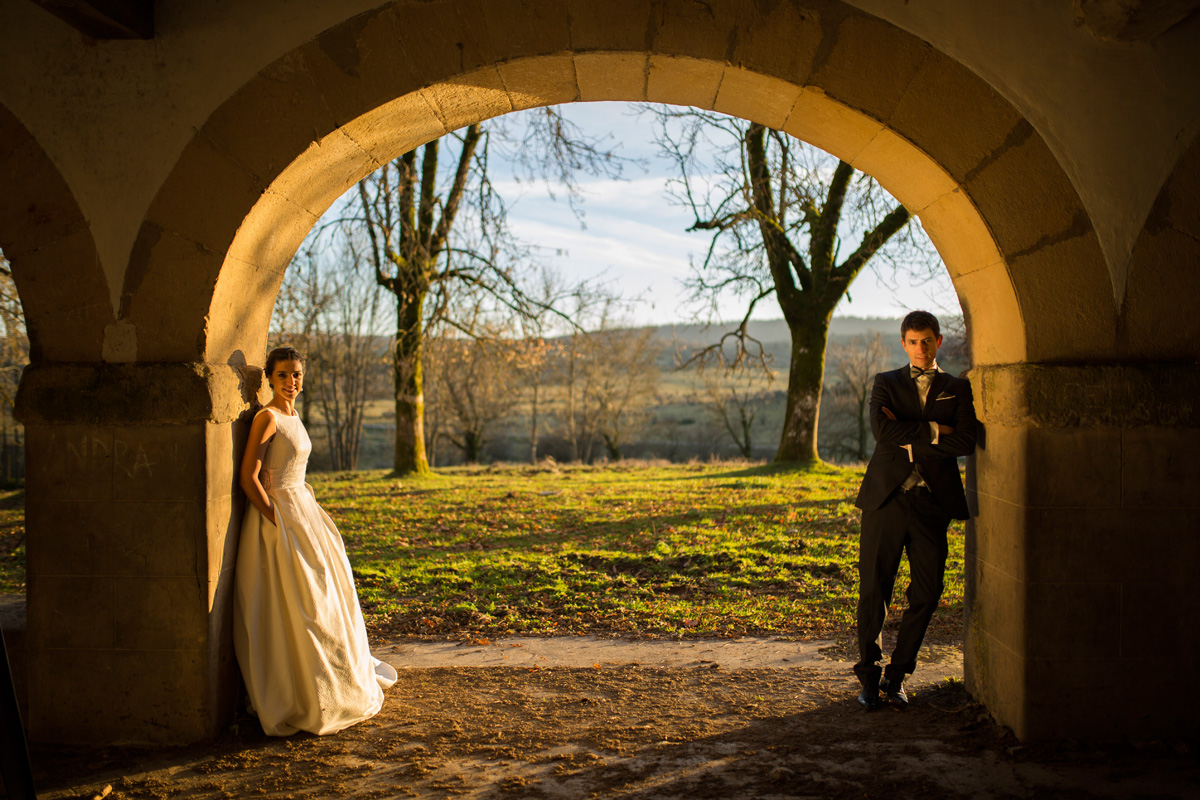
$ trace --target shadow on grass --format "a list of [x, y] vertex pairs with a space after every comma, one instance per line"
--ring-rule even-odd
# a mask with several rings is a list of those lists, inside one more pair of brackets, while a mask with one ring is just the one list
[[798, 477], [824, 476], [835, 477], [843, 476], [861, 469], [854, 467], [842, 467], [818, 460], [809, 462], [769, 462], [762, 464], [745, 465], [719, 472], [702, 472], [692, 475], [683, 475], [667, 477], [649, 478], [650, 481], [663, 482], [698, 480], [707, 480], [725, 478], [770, 477], [784, 475], [794, 475]]
[[14, 510], [23, 509], [25, 504], [25, 489], [20, 489], [5, 496], [0, 496], [0, 510]]

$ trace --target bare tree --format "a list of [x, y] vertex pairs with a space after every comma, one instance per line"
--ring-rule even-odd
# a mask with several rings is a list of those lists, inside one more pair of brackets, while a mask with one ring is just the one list
[[[524, 251], [507, 231], [505, 205], [488, 177], [488, 145], [509, 143], [509, 154], [532, 175], [559, 182], [575, 198], [573, 175], [579, 170], [617, 176], [623, 160], [601, 147], [599, 140], [586, 137], [553, 107], [528, 112], [521, 136], [512, 137], [502, 123], [476, 124], [400, 156], [358, 184], [356, 218], [369, 234], [371, 260], [377, 282], [394, 296], [397, 320], [392, 357], [396, 415], [395, 466], [396, 473], [422, 473], [428, 470], [424, 438], [424, 382], [422, 356], [426, 333], [441, 322], [458, 327], [454, 296], [464, 288], [487, 294], [511, 310], [526, 314], [539, 305], [523, 291], [514, 277], [517, 265], [526, 260]], [[451, 169], [445, 169], [441, 157], [442, 146], [458, 148]], [[461, 224], [460, 212], [466, 210], [467, 224]]]
[[594, 375], [591, 333], [583, 330], [574, 330], [561, 341], [559, 365], [560, 375], [559, 379], [565, 390], [564, 408], [562, 414], [564, 436], [569, 443], [571, 460], [590, 462], [592, 457], [592, 446], [598, 434], [599, 424], [599, 410], [592, 401], [591, 382]]
[[277, 342], [295, 345], [306, 354], [307, 364], [303, 409], [307, 427], [312, 425], [308, 418], [314, 406], [320, 411], [332, 470], [356, 469], [360, 453], [366, 402], [377, 389], [385, 371], [386, 339], [379, 335], [382, 314], [381, 291], [363, 263], [362, 242], [356, 242], [354, 230], [344, 230], [335, 238], [314, 237], [285, 277], [273, 319]]
[[475, 336], [442, 336], [429, 339], [428, 353], [432, 382], [437, 383], [442, 415], [446, 418], [446, 438], [462, 452], [465, 461], [470, 464], [478, 463], [494, 425], [512, 412], [521, 400], [520, 393], [514, 390], [519, 364], [520, 345], [508, 338], [481, 336], [477, 327]]
[[[746, 301], [746, 312], [740, 324], [708, 352], [722, 351], [731, 339], [742, 356], [763, 358], [763, 347], [747, 334], [747, 323], [760, 302], [773, 296], [789, 327], [791, 342], [785, 415], [776, 461], [803, 462], [817, 459], [817, 431], [828, 330], [833, 311], [854, 280], [872, 258], [881, 257], [893, 264], [930, 269], [931, 248], [922, 248], [911, 235], [896, 236], [910, 223], [910, 213], [888, 196], [869, 176], [779, 131], [712, 112], [654, 108], [660, 149], [677, 164], [678, 176], [669, 187], [675, 200], [692, 211], [696, 220], [689, 230], [710, 233], [710, 244], [690, 283], [694, 298], [715, 305], [719, 298], [730, 294]], [[847, 255], [841, 251], [841, 234], [861, 232], [861, 240]]]
[[657, 392], [660, 372], [656, 361], [663, 348], [652, 327], [636, 329], [603, 329], [591, 332], [592, 346], [590, 391], [598, 414], [599, 429], [609, 458], [617, 462], [623, 458], [622, 446], [628, 434], [645, 420], [645, 403]]
[[[518, 347], [517, 361], [519, 381], [526, 390], [529, 414], [529, 463], [537, 463], [540, 433], [543, 420], [544, 389], [552, 362], [561, 350], [561, 345], [549, 338], [559, 319], [552, 311], [552, 305], [565, 295], [562, 279], [549, 269], [543, 269], [538, 275], [536, 284], [529, 292], [539, 300], [531, 313], [518, 317], [517, 323], [522, 334]], [[586, 283], [574, 290], [577, 296], [587, 293]]]
[[[563, 406], [559, 415], [564, 439], [569, 443], [571, 461], [592, 462], [594, 444], [602, 437], [605, 413], [600, 401], [610, 391], [603, 386], [610, 371], [603, 361], [611, 354], [601, 338], [615, 329], [613, 321], [623, 310], [623, 301], [617, 295], [600, 286], [581, 286], [571, 293], [570, 316], [574, 323], [566, 334], [557, 341], [555, 371], [556, 382], [563, 390]], [[608, 378], [607, 383], [615, 385], [614, 379]]]
[[881, 334], [875, 333], [872, 337], [858, 336], [845, 343], [834, 345], [830, 350], [830, 360], [835, 372], [830, 393], [837, 421], [829, 426], [834, 440], [830, 450], [850, 460], [864, 461], [868, 458], [872, 440], [869, 417], [869, 401], [875, 375], [887, 367], [889, 359], [895, 354], [885, 343]]
[[351, 470], [357, 467], [361, 447], [364, 416], [368, 398], [375, 392], [386, 357], [386, 340], [378, 334], [382, 309], [380, 288], [360, 264], [362, 252], [349, 232], [343, 241], [339, 261], [342, 267], [334, 272], [333, 283], [334, 294], [324, 326], [317, 331], [312, 345], [316, 400], [321, 410], [327, 436], [332, 470]]
[[[306, 245], [293, 259], [287, 271], [273, 310], [270, 328], [269, 347], [292, 346], [312, 359], [316, 333], [335, 298], [336, 292], [330, 271], [322, 268], [323, 248], [315, 236], [310, 237]], [[311, 413], [312, 405], [307, 394], [301, 393], [298, 399], [298, 410], [307, 429], [312, 427]]]
[[515, 343], [518, 380], [526, 390], [529, 410], [529, 455], [530, 463], [537, 463], [540, 432], [543, 421], [542, 411], [544, 400], [543, 390], [548, 367], [557, 347], [543, 336], [529, 336]]
[[7, 482], [23, 474], [20, 456], [23, 446], [23, 427], [15, 420], [14, 409], [16, 395], [22, 373], [29, 362], [29, 345], [22, 307], [8, 261], [0, 251], [0, 480]]
[[735, 364], [731, 364], [723, 360], [709, 361], [700, 364], [699, 375], [702, 385], [700, 398], [714, 422], [722, 428], [734, 442], [742, 456], [748, 459], [753, 458], [755, 422], [759, 413], [770, 400], [772, 393], [769, 387], [775, 378], [772, 371], [759, 369], [745, 360]]
[[[396, 422], [394, 468], [397, 473], [426, 473], [428, 466], [424, 450], [423, 417], [424, 408], [422, 351], [425, 329], [431, 318], [440, 317], [447, 293], [436, 291], [455, 279], [472, 280], [471, 272], [460, 272], [442, 262], [473, 168], [479, 173], [475, 153], [482, 135], [479, 123], [452, 137], [459, 142], [458, 162], [450, 186], [438, 191], [439, 139], [425, 145], [418, 164], [418, 150], [409, 151], [358, 184], [361, 219], [371, 244], [370, 253], [377, 283], [395, 296], [397, 322], [393, 345], [393, 374]], [[477, 212], [485, 239], [495, 233], [498, 211], [489, 182], [480, 181]], [[503, 278], [502, 268], [490, 257], [498, 245], [494, 242], [480, 254], [479, 277]], [[438, 301], [427, 314], [426, 303], [432, 291]]]

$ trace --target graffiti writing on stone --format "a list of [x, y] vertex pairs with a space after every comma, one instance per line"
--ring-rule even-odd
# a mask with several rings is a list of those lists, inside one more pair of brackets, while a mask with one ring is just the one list
[[[140, 443], [132, 443], [115, 437], [111, 444], [104, 438], [93, 435], [85, 434], [77, 438], [72, 437], [62, 442], [63, 447], [81, 470], [105, 469], [110, 460], [114, 469], [128, 477], [152, 477], [158, 462], [152, 459], [144, 446]], [[58, 443], [56, 434], [51, 441], [52, 449], [57, 449]]]
[[[91, 466], [102, 465], [109, 458], [111, 451], [105, 440], [99, 437], [84, 434], [77, 440], [73, 438], [63, 442], [66, 452], [73, 457], [80, 469], [87, 469]], [[54, 451], [58, 449], [57, 435], [52, 435], [51, 442], [51, 450]]]
[[115, 460], [116, 469], [121, 470], [129, 477], [138, 477], [142, 476], [149, 477], [153, 476], [153, 469], [157, 462], [151, 462], [144, 448], [140, 443], [134, 449], [126, 442], [116, 438], [114, 442]]

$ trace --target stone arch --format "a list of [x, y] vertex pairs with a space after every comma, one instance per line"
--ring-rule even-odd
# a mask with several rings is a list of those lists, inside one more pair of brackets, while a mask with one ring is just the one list
[[1159, 361], [1193, 363], [1200, 357], [1200, 317], [1194, 311], [1195, 300], [1200, 294], [1200, 136], [1191, 142], [1164, 184], [1132, 252], [1130, 274], [1120, 320], [1122, 335], [1120, 342], [1123, 355], [1142, 355]]
[[113, 321], [111, 306], [105, 299], [107, 285], [99, 264], [90, 228], [64, 178], [33, 136], [8, 109], [0, 105], [0, 182], [6, 187], [0, 195], [0, 243], [11, 263], [13, 274], [23, 305], [31, 347], [31, 361], [98, 361], [105, 327]]
[[[127, 272], [120, 315], [138, 331], [138, 360], [236, 362], [261, 349], [272, 300], [287, 263], [307, 230], [337, 196], [388, 158], [470, 122], [538, 105], [591, 100], [655, 101], [708, 107], [783, 128], [870, 172], [922, 219], [947, 264], [970, 323], [978, 363], [1079, 359], [1113, 345], [1113, 292], [1095, 232], [1070, 182], [1031, 125], [980, 79], [918, 38], [840, 4], [815, 4], [809, 9], [734, 4], [686, 26], [667, 8], [634, 4], [597, 26], [589, 6], [486, 4], [473, 19], [457, 13], [453, 3], [417, 7], [391, 6], [346, 21], [273, 63], [214, 113], [185, 151], [147, 214]], [[220, 201], [198, 213], [196, 195]], [[1066, 303], [1058, 290], [1066, 283], [1075, 288]]]

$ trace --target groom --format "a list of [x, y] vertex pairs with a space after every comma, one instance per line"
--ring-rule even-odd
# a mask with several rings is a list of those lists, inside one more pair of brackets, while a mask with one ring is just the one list
[[[859, 564], [860, 587], [857, 620], [860, 660], [853, 668], [863, 687], [857, 701], [870, 712], [880, 707], [880, 692], [898, 708], [908, 705], [902, 681], [915, 670], [917, 654], [941, 595], [948, 548], [946, 532], [951, 519], [967, 519], [968, 510], [956, 459], [974, 451], [976, 419], [969, 381], [938, 370], [936, 356], [942, 341], [938, 320], [929, 312], [915, 311], [905, 316], [901, 326], [902, 345], [911, 363], [897, 370], [876, 374], [870, 402], [870, 419], [876, 443], [855, 505], [862, 510]], [[912, 577], [907, 592], [908, 606], [903, 614], [889, 665], [881, 668], [883, 629], [902, 553], [907, 552]]]

